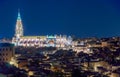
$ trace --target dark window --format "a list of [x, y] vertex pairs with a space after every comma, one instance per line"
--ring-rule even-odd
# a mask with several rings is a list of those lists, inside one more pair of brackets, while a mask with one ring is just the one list
[[10, 48], [10, 51], [12, 51], [12, 48]]
[[4, 49], [3, 47], [2, 51], [6, 50]]
[[8, 61], [7, 57], [6, 60], [7, 61]]
[[8, 48], [6, 48], [6, 51], [8, 51]]
[[6, 52], [6, 57], [8, 55]]

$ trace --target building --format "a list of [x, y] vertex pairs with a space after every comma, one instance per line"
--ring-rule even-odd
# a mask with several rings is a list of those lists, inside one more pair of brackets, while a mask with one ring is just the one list
[[18, 46], [31, 47], [65, 47], [73, 45], [72, 44], [72, 37], [70, 36], [67, 37], [66, 35], [58, 35], [60, 36], [56, 35], [52, 35], [48, 36], [50, 35], [42, 36], [24, 36], [24, 32], [21, 18], [20, 13], [19, 11], [18, 14], [16, 25], [15, 34], [12, 40], [12, 43], [16, 45], [14, 46]]
[[14, 56], [14, 45], [10, 43], [0, 43], [0, 63], [6, 62], [10, 62], [11, 60]]

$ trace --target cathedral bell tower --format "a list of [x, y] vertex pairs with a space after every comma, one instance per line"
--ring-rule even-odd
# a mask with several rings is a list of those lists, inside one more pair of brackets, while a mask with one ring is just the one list
[[20, 13], [20, 11], [18, 11], [18, 15], [16, 23], [15, 32], [13, 39], [12, 37], [12, 42], [15, 46], [19, 46], [19, 41], [20, 39], [23, 35], [23, 27], [21, 18]]
[[18, 10], [18, 15], [16, 24], [15, 33], [15, 37], [17, 38], [21, 38], [19, 37], [23, 36], [23, 27], [21, 18], [20, 13]]

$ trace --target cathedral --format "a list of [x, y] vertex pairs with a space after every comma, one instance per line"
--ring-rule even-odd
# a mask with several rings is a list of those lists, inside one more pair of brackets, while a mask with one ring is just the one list
[[18, 14], [18, 15], [16, 23], [15, 34], [13, 38], [12, 39], [12, 43], [16, 46], [31, 47], [65, 47], [72, 46], [72, 37], [70, 36], [67, 37], [66, 35], [58, 35], [60, 36], [56, 35], [52, 35], [40, 36], [24, 36], [24, 32], [21, 16], [19, 11]]

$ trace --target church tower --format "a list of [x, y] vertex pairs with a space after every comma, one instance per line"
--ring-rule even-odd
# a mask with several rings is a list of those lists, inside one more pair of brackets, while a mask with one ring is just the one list
[[23, 27], [21, 18], [20, 13], [18, 10], [18, 15], [16, 24], [15, 33], [15, 37], [17, 38], [21, 38], [19, 37], [23, 36]]

